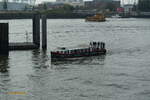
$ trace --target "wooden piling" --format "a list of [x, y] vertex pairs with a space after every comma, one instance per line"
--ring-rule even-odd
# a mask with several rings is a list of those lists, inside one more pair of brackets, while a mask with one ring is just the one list
[[0, 23], [0, 55], [8, 55], [9, 51], [9, 46], [8, 48], [9, 42], [9, 35], [8, 37], [9, 33], [9, 28], [8, 23]]
[[39, 47], [40, 47], [40, 14], [34, 14], [33, 17], [33, 43]]
[[46, 15], [42, 15], [42, 49], [46, 49], [47, 47], [47, 20]]

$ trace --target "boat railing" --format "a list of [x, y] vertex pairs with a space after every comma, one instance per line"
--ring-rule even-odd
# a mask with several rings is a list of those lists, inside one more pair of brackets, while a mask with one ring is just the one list
[[105, 43], [103, 42], [90, 42], [90, 43], [89, 47], [81, 49], [67, 50], [59, 51], [53, 52], [51, 53], [58, 54], [62, 54], [66, 55], [79, 54], [86, 53], [97, 52], [101, 50], [104, 50], [105, 48]]

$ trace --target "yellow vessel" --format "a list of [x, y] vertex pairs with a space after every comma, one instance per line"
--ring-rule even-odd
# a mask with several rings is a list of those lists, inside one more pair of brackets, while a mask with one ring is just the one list
[[92, 21], [101, 22], [106, 21], [106, 19], [104, 15], [102, 14], [97, 14], [91, 17], [87, 17], [86, 20], [87, 21]]

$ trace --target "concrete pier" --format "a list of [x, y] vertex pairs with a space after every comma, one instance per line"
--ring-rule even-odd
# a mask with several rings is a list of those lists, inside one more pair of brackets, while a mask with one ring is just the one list
[[46, 15], [42, 15], [42, 49], [46, 49], [47, 47], [47, 20]]
[[[8, 51], [11, 50], [24, 50], [39, 49], [40, 47], [40, 14], [37, 13], [33, 15], [33, 20], [32, 18], [33, 22], [33, 43], [31, 42], [15, 43], [9, 43], [9, 30], [8, 23], [0, 23], [0, 55], [3, 54], [8, 54]], [[42, 47], [44, 51], [47, 47], [47, 22], [46, 15], [42, 15]]]
[[39, 47], [40, 47], [40, 14], [34, 14], [33, 17], [33, 43]]
[[28, 41], [28, 43], [24, 42], [25, 43], [9, 43], [9, 50], [27, 50], [38, 49], [39, 47], [33, 43], [29, 43]]
[[8, 49], [9, 39], [9, 35], [8, 37], [9, 33], [9, 28], [8, 23], [0, 23], [0, 55], [8, 55], [9, 47]]

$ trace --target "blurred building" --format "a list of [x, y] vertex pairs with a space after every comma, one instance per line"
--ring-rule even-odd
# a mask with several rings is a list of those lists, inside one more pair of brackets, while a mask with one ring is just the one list
[[98, 9], [103, 10], [104, 9], [108, 9], [112, 11], [114, 11], [118, 8], [120, 7], [120, 1], [108, 0], [94, 0], [92, 1], [86, 1], [85, 3], [85, 7], [91, 9]]
[[139, 0], [137, 8], [138, 14], [140, 17], [146, 17], [150, 18], [150, 0]]
[[57, 4], [58, 3], [68, 4], [75, 7], [78, 6], [84, 6], [84, 4], [83, 0], [56, 0]]
[[92, 1], [99, 2], [111, 2], [115, 0], [94, 0]]
[[139, 0], [138, 5], [138, 10], [141, 11], [146, 12], [150, 12], [150, 0]]
[[124, 13], [131, 13], [133, 10], [134, 5], [132, 4], [128, 4], [123, 6], [124, 10]]
[[57, 8], [62, 8], [64, 5], [64, 3], [50, 2], [42, 2], [44, 3], [40, 4], [33, 9], [37, 9], [40, 10], [47, 9], [49, 10]]
[[117, 7], [117, 12], [120, 13], [124, 13], [124, 8], [123, 7], [119, 7], [118, 9]]
[[[19, 3], [11, 2], [7, 2], [5, 5], [4, 2], [0, 2], [0, 10], [5, 10], [12, 11], [16, 11], [20, 10], [18, 11], [25, 10], [29, 9], [29, 5], [25, 3]], [[5, 7], [4, 8], [4, 6], [5, 6]]]
[[25, 3], [31, 5], [35, 5], [36, 0], [12, 0], [12, 2], [19, 3]]

